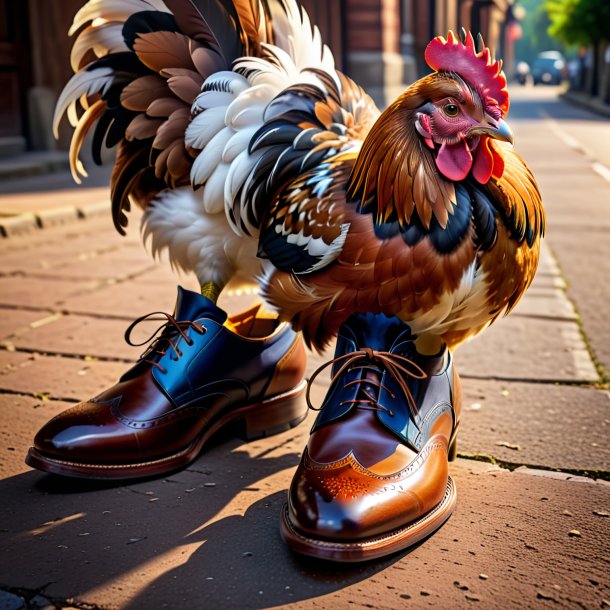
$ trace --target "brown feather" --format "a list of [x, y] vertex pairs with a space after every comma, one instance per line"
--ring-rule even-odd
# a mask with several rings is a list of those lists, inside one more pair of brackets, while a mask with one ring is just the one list
[[[173, 93], [184, 102], [191, 105], [196, 97], [200, 92], [203, 79], [200, 78], [198, 74], [186, 69], [184, 73], [171, 75], [167, 82], [167, 84]], [[171, 72], [176, 72], [175, 70]]]
[[141, 140], [147, 139], [155, 136], [160, 126], [164, 123], [164, 119], [157, 119], [149, 118], [143, 114], [139, 114], [129, 124], [125, 132], [125, 136], [128, 141], [136, 139]]
[[70, 143], [69, 159], [71, 172], [74, 179], [77, 183], [80, 183], [79, 174], [86, 176], [87, 175], [79, 159], [80, 151], [87, 134], [92, 126], [102, 115], [106, 109], [106, 105], [103, 100], [99, 100], [89, 107], [80, 119], [76, 127]]
[[213, 50], [198, 46], [194, 46], [192, 49], [192, 53], [191, 58], [196, 70], [201, 76], [204, 79], [216, 72], [226, 69], [223, 58]]
[[184, 102], [174, 97], [165, 97], [156, 99], [151, 103], [147, 110], [146, 114], [151, 117], [157, 118], [164, 117], [169, 117], [174, 112], [188, 107]]
[[162, 78], [156, 75], [147, 75], [136, 79], [127, 85], [126, 85], [122, 92], [120, 97], [121, 105], [130, 110], [144, 112], [155, 99], [166, 97], [169, 93], [166, 81]]
[[155, 72], [160, 73], [165, 69], [179, 67], [194, 70], [195, 66], [191, 57], [191, 50], [201, 46], [180, 33], [167, 31], [156, 31], [137, 35], [134, 44], [134, 50], [142, 63]]
[[[381, 222], [396, 213], [401, 224], [410, 222], [413, 209], [417, 209], [418, 214], [424, 225], [428, 228], [433, 215], [443, 227], [447, 225], [447, 211], [452, 204], [445, 199], [451, 192], [449, 183], [436, 169], [431, 151], [422, 145], [421, 140], [415, 129], [415, 111], [441, 87], [433, 75], [416, 82], [385, 110], [370, 129], [357, 160], [347, 187], [349, 199], [363, 201], [368, 211], [375, 212], [377, 219]], [[398, 167], [394, 161], [398, 154], [405, 159]]]
[[242, 40], [247, 54], [258, 56], [260, 53], [260, 42], [273, 42], [266, 40], [267, 29], [265, 25], [261, 23], [261, 19], [260, 4], [259, 0], [233, 0], [233, 4], [236, 10], [242, 32]]

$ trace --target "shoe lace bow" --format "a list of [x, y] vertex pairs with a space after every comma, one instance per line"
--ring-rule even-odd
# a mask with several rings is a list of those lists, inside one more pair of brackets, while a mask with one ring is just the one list
[[[357, 351], [342, 355], [323, 364], [314, 371], [309, 380], [306, 393], [306, 401], [309, 409], [320, 412], [324, 406], [317, 407], [312, 404], [310, 394], [312, 385], [317, 376], [328, 367], [340, 363], [341, 365], [331, 378], [330, 382], [331, 386], [340, 378], [343, 372], [351, 368], [360, 368], [382, 372], [375, 364], [381, 365], [398, 384], [414, 416], [418, 415], [418, 407], [404, 375], [417, 379], [425, 379], [428, 375], [421, 367], [411, 360], [401, 355], [369, 348], [363, 348]], [[353, 404], [360, 408], [386, 412], [393, 417], [393, 411], [380, 404], [378, 398], [372, 395], [365, 387], [362, 391], [365, 397], [341, 401], [338, 405]], [[358, 384], [368, 384], [378, 388], [386, 390], [392, 399], [396, 398], [395, 394], [386, 386], [379, 381], [364, 376], [345, 383], [344, 388]]]

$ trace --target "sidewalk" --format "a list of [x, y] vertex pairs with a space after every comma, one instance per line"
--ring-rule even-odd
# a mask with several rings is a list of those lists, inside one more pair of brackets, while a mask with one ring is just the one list
[[[463, 378], [465, 394], [457, 461], [450, 468], [458, 489], [458, 509], [442, 529], [409, 552], [359, 566], [334, 567], [297, 558], [284, 547], [278, 532], [279, 513], [314, 417], [288, 433], [249, 443], [229, 439], [209, 449], [189, 468], [164, 479], [122, 486], [80, 483], [56, 479], [28, 469], [22, 461], [36, 429], [64, 408], [109, 386], [141, 351], [123, 343], [123, 332], [132, 318], [154, 310], [172, 311], [176, 281], [165, 264], [154, 264], [140, 245], [137, 216], [126, 239], [115, 234], [108, 212], [0, 240], [0, 608], [174, 609], [259, 608], [599, 608], [610, 607], [608, 558], [610, 515], [610, 400], [604, 381], [604, 360], [592, 361], [586, 319], [580, 319], [566, 293], [566, 280], [573, 286], [574, 278], [561, 275], [556, 259], [576, 252], [571, 240], [579, 225], [569, 192], [590, 189], [589, 206], [610, 199], [610, 185], [584, 166], [578, 153], [550, 135], [544, 121], [511, 120], [520, 152], [532, 164], [546, 200], [550, 227], [536, 281], [515, 312], [456, 353], [456, 364]], [[256, 296], [231, 294], [220, 305], [236, 311]], [[322, 399], [326, 383], [319, 377], [314, 386], [314, 402]], [[328, 358], [310, 354], [309, 372]]]

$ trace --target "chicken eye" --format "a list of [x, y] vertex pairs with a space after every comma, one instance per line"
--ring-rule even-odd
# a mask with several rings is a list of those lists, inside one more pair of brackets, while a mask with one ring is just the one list
[[452, 103], [448, 103], [443, 106], [443, 111], [446, 115], [450, 117], [454, 117], [458, 115], [459, 111], [459, 108], [457, 104]]

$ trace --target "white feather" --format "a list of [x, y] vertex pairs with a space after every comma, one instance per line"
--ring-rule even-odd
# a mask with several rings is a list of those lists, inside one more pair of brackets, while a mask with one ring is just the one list
[[251, 170], [255, 162], [255, 157], [257, 160], [261, 153], [250, 155], [246, 149], [238, 155], [231, 165], [225, 186], [225, 204], [231, 205]]
[[254, 105], [267, 105], [278, 93], [277, 89], [269, 85], [264, 85], [252, 86], [234, 99], [227, 108], [226, 120], [227, 124], [231, 123], [234, 117], [244, 109]]
[[147, 209], [142, 220], [142, 236], [154, 256], [158, 257], [167, 250], [172, 267], [188, 272], [194, 271], [201, 283], [212, 281], [222, 288], [238, 271], [243, 280], [252, 282], [261, 273], [261, 265], [256, 256], [256, 240], [245, 240], [230, 231], [224, 214], [201, 214], [201, 200], [189, 186], [160, 192]]
[[237, 95], [250, 87], [248, 80], [244, 76], [232, 71], [218, 71], [209, 76], [204, 82], [203, 86], [217, 85], [218, 86], [227, 87], [230, 93]]
[[226, 109], [222, 106], [217, 106], [209, 109], [196, 116], [189, 124], [185, 132], [185, 143], [189, 146], [198, 149], [203, 149], [219, 131], [225, 127], [225, 117]]
[[224, 186], [229, 170], [229, 166], [225, 164], [216, 166], [205, 186], [203, 196], [203, 204], [205, 211], [209, 214], [217, 214], [224, 211]]
[[262, 125], [264, 112], [268, 104], [253, 104], [245, 108], [244, 108], [237, 113], [232, 115], [230, 120], [225, 119], [227, 124], [230, 125], [237, 130], [253, 126], [258, 126]]
[[240, 154], [245, 150], [246, 150], [252, 138], [258, 129], [258, 125], [250, 127], [245, 127], [234, 133], [228, 141], [222, 153], [222, 161], [225, 163], [230, 163]]
[[92, 50], [98, 58], [106, 55], [110, 53], [122, 52], [128, 50], [122, 35], [122, 24], [109, 22], [96, 27], [90, 26], [83, 30], [76, 39], [71, 50], [70, 61], [73, 72], [77, 71], [82, 60], [89, 50]]
[[97, 93], [104, 93], [113, 80], [113, 69], [106, 67], [88, 71], [82, 71], [74, 74], [61, 93], [56, 105], [53, 121], [53, 132], [56, 138], [59, 134], [58, 130], [60, 121], [67, 109], [68, 112], [68, 118], [72, 126], [76, 126], [78, 119], [76, 112], [76, 103], [83, 94], [90, 95]]
[[227, 107], [235, 99], [235, 95], [229, 92], [215, 91], [206, 91], [199, 94], [194, 101], [191, 108], [192, 113], [197, 114], [205, 110], [215, 107]]
[[69, 32], [70, 37], [72, 35], [85, 24], [96, 19], [103, 19], [106, 21], [116, 21], [123, 22], [133, 14], [133, 13], [146, 10], [158, 10], [164, 12], [171, 12], [162, 1], [158, 0], [89, 0], [76, 14]]
[[224, 128], [218, 132], [198, 155], [193, 164], [190, 175], [191, 183], [195, 186], [203, 185], [206, 181], [221, 162], [224, 149], [234, 132], [231, 128]]

